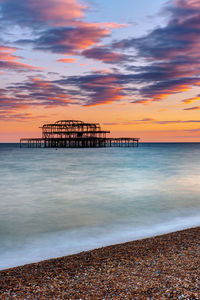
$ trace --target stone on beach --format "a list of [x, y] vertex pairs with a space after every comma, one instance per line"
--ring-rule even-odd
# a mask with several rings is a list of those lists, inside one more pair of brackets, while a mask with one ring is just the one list
[[0, 271], [0, 298], [3, 299], [200, 299], [200, 227], [198, 227], [155, 237], [106, 247], [74, 255], [48, 260], [11, 269]]

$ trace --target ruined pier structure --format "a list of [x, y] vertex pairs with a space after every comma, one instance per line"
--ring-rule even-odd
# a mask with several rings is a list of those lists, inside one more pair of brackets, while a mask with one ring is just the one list
[[128, 138], [124, 137], [120, 138], [110, 138], [106, 136], [111, 132], [102, 130], [99, 123], [86, 123], [82, 121], [72, 120], [62, 120], [56, 122], [52, 124], [45, 124], [41, 127], [42, 131], [42, 138], [24, 138], [20, 139], [20, 147], [25, 146], [31, 148], [42, 148], [40, 147], [49, 148], [71, 148], [110, 147], [131, 147], [138, 146], [139, 138]]

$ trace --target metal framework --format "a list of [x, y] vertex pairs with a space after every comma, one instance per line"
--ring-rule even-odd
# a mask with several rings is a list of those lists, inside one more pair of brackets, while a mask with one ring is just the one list
[[45, 124], [41, 127], [42, 131], [42, 138], [20, 138], [20, 147], [25, 146], [32, 148], [42, 148], [40, 147], [49, 148], [69, 148], [102, 147], [125, 147], [138, 146], [139, 142], [139, 138], [108, 138], [107, 135], [111, 132], [102, 130], [99, 123], [86, 123], [82, 121], [72, 120], [61, 120], [51, 124]]

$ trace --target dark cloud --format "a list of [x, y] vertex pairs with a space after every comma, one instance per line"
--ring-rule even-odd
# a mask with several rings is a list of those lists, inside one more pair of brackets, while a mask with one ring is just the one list
[[23, 83], [17, 83], [14, 85], [8, 87], [8, 89], [14, 96], [15, 94], [15, 100], [26, 104], [31, 106], [32, 105], [40, 105], [48, 107], [65, 106], [69, 104], [69, 103], [73, 103], [76, 102], [74, 98], [72, 96], [68, 95], [66, 89], [63, 88], [47, 80], [43, 80], [39, 78], [32, 77], [27, 81]]
[[183, 110], [200, 110], [200, 106], [193, 106], [195, 107], [186, 108]]
[[[111, 98], [111, 102], [126, 99], [135, 104], [145, 104], [151, 101], [159, 101], [173, 94], [190, 90], [193, 86], [200, 87], [200, 56], [199, 52], [200, 32], [200, 8], [197, 0], [178, 0], [164, 9], [170, 12], [169, 22], [161, 28], [157, 28], [145, 36], [140, 38], [135, 38], [123, 40], [112, 44], [112, 47], [95, 47], [82, 51], [82, 55], [91, 58], [98, 59], [104, 62], [110, 62], [121, 63], [124, 59], [119, 51], [132, 49], [134, 54], [132, 58], [134, 65], [131, 65], [130, 53], [127, 60], [126, 72], [107, 74], [108, 75], [93, 74], [82, 76], [71, 77], [59, 83], [69, 86], [72, 85], [82, 96], [83, 92], [88, 99], [88, 105], [108, 103], [109, 101], [110, 92], [115, 94], [117, 85], [119, 88], [116, 95]], [[139, 61], [135, 63], [136, 58]]]
[[72, 87], [76, 94], [82, 96], [83, 105], [89, 106], [117, 102], [124, 99], [128, 93], [130, 97], [130, 90], [126, 91], [125, 85], [132, 82], [132, 77], [127, 75], [121, 74], [111, 73], [107, 74], [97, 73], [87, 75], [79, 76], [72, 76], [55, 81], [55, 83], [68, 88]]
[[[79, 91], [81, 96], [84, 93], [87, 97], [89, 103], [94, 103], [94, 105], [98, 102], [99, 104], [108, 103], [109, 94], [104, 94], [105, 90], [109, 91], [110, 90], [117, 90], [120, 96], [128, 98], [129, 102], [136, 103], [148, 103], [150, 98], [154, 100], [161, 100], [165, 97], [174, 93], [179, 93], [179, 92], [188, 90], [192, 86], [199, 85], [199, 77], [187, 77], [178, 79], [174, 79], [166, 81], [162, 81], [151, 84], [151, 80], [147, 78], [145, 73], [134, 73], [124, 74], [119, 72], [117, 73], [111, 73], [105, 74], [99, 73], [95, 73], [87, 75], [77, 76], [71, 76], [55, 81], [59, 85], [68, 87], [73, 86], [77, 92], [77, 97]], [[142, 85], [146, 82], [145, 86]]]
[[14, 0], [0, 0], [1, 16], [0, 18], [1, 23], [12, 25], [18, 25], [22, 27], [38, 28], [42, 26], [56, 26], [65, 25], [74, 20], [83, 18], [86, 7], [75, 0], [65, 1], [67, 0], [61, 0], [57, 1], [53, 0], [22, 0], [18, 1]]
[[91, 106], [123, 100], [126, 94], [122, 89], [119, 84], [120, 79], [112, 75], [95, 74], [80, 77], [72, 76], [68, 78], [59, 80], [51, 81], [33, 77], [31, 77], [27, 80], [25, 82], [13, 84], [4, 89], [0, 89], [0, 111], [6, 110], [13, 113], [20, 109], [27, 109], [36, 106], [41, 106], [50, 108], [62, 106], [74, 105]]
[[39, 106], [51, 108], [63, 106], [67, 106], [70, 104], [77, 104], [78, 102], [74, 99], [72, 95], [68, 95], [66, 90], [51, 82], [39, 79], [40, 78], [31, 78], [23, 83], [18, 83], [11, 85], [4, 89], [0, 89], [0, 116], [5, 120], [7, 113], [10, 114], [13, 119], [20, 118], [26, 118], [30, 116], [28, 115], [22, 116], [19, 110], [29, 109], [35, 106]]
[[183, 131], [192, 132], [200, 132], [200, 128], [195, 128], [197, 129], [189, 129]]
[[[165, 8], [165, 10], [171, 13], [167, 24], [161, 28], [157, 28], [143, 37], [126, 39], [113, 43], [113, 48], [122, 50], [133, 49], [136, 53], [138, 60], [143, 60], [143, 64], [139, 67], [131, 66], [126, 67], [129, 71], [133, 71], [140, 74], [141, 82], [145, 83], [145, 87], [140, 88], [140, 94], [142, 99], [136, 100], [135, 103], [145, 103], [146, 101], [160, 100], [172, 94], [180, 92], [191, 88], [192, 85], [199, 85], [200, 65], [199, 43], [200, 39], [200, 11], [199, 0], [176, 0]], [[144, 60], [148, 65], [144, 66]]]
[[[146, 100], [156, 101], [164, 99], [172, 94], [183, 92], [188, 90], [193, 86], [199, 86], [199, 78], [197, 77], [185, 77], [176, 79], [161, 80], [156, 82], [152, 84], [149, 84], [144, 87], [140, 87], [140, 95], [144, 98], [140, 100], [143, 103], [142, 101], [146, 102]], [[140, 74], [141, 79], [140, 80], [141, 84], [145, 79], [142, 78], [144, 74]], [[133, 103], [137, 103], [137, 99], [136, 101], [133, 101]]]
[[99, 60], [105, 63], [115, 64], [118, 63], [123, 62], [127, 62], [129, 59], [128, 55], [127, 55], [117, 52], [112, 51], [110, 48], [106, 47], [94, 47], [90, 49], [88, 49], [86, 50], [81, 53], [84, 57]]
[[34, 39], [26, 39], [17, 41], [18, 44], [31, 44], [36, 49], [46, 51], [50, 51], [55, 53], [70, 54], [77, 54], [79, 50], [83, 50], [99, 42], [104, 37], [109, 35], [109, 31], [104, 28], [99, 27], [94, 25], [89, 26], [83, 23], [79, 23], [78, 26], [58, 27], [48, 29], [40, 32], [38, 37]]

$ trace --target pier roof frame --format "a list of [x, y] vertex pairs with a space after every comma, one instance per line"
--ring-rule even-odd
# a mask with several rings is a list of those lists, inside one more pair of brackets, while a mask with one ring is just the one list
[[95, 128], [100, 130], [101, 128], [99, 123], [86, 123], [82, 121], [76, 120], [60, 120], [53, 123], [45, 124], [41, 127], [38, 127], [42, 129], [43, 129], [51, 127], [56, 127], [67, 128], [78, 127], [76, 128], [86, 127]]

